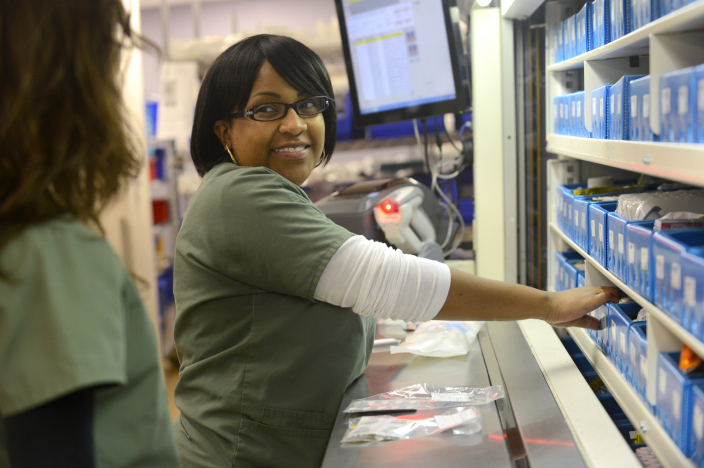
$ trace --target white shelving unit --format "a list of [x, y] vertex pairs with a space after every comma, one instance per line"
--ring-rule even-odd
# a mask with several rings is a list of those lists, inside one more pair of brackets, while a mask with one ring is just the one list
[[[704, 344], [677, 323], [666, 313], [639, 295], [570, 240], [557, 226], [555, 189], [558, 184], [582, 182], [590, 177], [611, 174], [620, 179], [634, 174], [646, 174], [697, 186], [704, 187], [704, 145], [693, 145], [589, 139], [549, 134], [547, 150], [559, 155], [560, 159], [548, 162], [548, 286], [554, 291], [554, 253], [572, 248], [585, 258], [586, 285], [614, 286], [622, 290], [648, 311], [648, 375], [656, 376], [657, 355], [662, 352], [678, 350], [684, 342], [699, 355], [704, 356]], [[548, 112], [547, 125], [550, 132], [553, 128], [553, 97], [584, 89], [586, 99], [594, 89], [614, 83], [624, 75], [647, 74], [651, 75], [651, 130], [659, 135], [659, 79], [662, 74], [704, 62], [704, 0], [699, 0], [615, 41], [597, 49], [560, 63], [554, 63], [554, 49], [552, 28], [567, 17], [563, 5], [548, 3], [546, 13], [548, 29], [547, 99], [545, 107]], [[574, 329], [570, 334], [606, 384], [632, 423], [663, 464], [668, 467], [694, 467], [693, 463], [685, 457], [661, 426], [649, 407], [583, 330]], [[648, 382], [647, 397], [649, 403], [655, 405], [656, 383], [652, 377]], [[585, 127], [591, 131], [591, 113], [585, 112]]]

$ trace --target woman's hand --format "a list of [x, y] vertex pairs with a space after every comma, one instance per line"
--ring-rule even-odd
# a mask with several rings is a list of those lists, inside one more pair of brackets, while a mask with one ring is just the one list
[[544, 320], [553, 326], [561, 328], [576, 327], [598, 330], [600, 325], [599, 320], [592, 316], [585, 315], [608, 302], [617, 302], [620, 296], [618, 291], [611, 287], [581, 287], [564, 291], [548, 293], [549, 311]]

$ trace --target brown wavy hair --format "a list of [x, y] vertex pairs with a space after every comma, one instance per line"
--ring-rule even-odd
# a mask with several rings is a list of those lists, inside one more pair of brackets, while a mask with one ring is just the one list
[[0, 251], [26, 227], [65, 214], [70, 214], [102, 231], [98, 216], [103, 207], [119, 193], [124, 182], [138, 174], [141, 162], [133, 132], [127, 122], [120, 86], [120, 66], [121, 52], [125, 46], [151, 44], [131, 31], [129, 17], [120, 0], [23, 0], [0, 1]]

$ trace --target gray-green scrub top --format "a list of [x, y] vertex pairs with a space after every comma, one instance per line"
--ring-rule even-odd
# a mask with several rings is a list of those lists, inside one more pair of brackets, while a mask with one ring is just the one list
[[177, 447], [185, 467], [313, 467], [320, 466], [344, 390], [365, 370], [373, 347], [376, 319], [360, 316], [350, 310], [312, 299], [321, 274], [334, 253], [352, 234], [326, 218], [299, 187], [267, 168], [240, 167], [225, 162], [208, 171], [190, 203], [176, 243], [175, 277], [176, 315], [175, 338], [181, 365], [175, 398], [182, 415], [174, 422]]
[[0, 269], [9, 275], [13, 282], [0, 281], [0, 468], [8, 467], [3, 419], [25, 411], [86, 387], [100, 386], [94, 393], [94, 444], [97, 467], [171, 468], [180, 466], [176, 452], [154, 330], [131, 278], [105, 240], [74, 219], [63, 217], [28, 227], [0, 252]]

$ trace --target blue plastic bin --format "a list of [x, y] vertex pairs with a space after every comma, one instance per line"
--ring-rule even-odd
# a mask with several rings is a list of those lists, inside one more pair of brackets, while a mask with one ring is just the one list
[[592, 25], [591, 23], [592, 32], [591, 45], [593, 49], [603, 46], [611, 41], [610, 36], [610, 5], [609, 0], [595, 0], [593, 4], [592, 13]]
[[626, 228], [626, 248], [627, 252], [626, 277], [626, 284], [633, 289], [639, 294], [652, 302], [653, 263], [651, 254], [653, 229], [655, 222], [653, 219], [648, 221], [635, 221], [628, 224]]
[[695, 81], [694, 68], [688, 67], [683, 69], [663, 74], [660, 78], [660, 111], [661, 131], [660, 140], [666, 142], [695, 143], [695, 124], [697, 117], [697, 104], [696, 99], [697, 89]]
[[607, 266], [608, 270], [615, 274], [619, 278], [625, 281], [626, 275], [626, 245], [625, 241], [626, 227], [631, 221], [626, 220], [620, 217], [616, 212], [608, 213], [607, 225], [608, 237]]
[[693, 72], [696, 85], [697, 99], [696, 97], [697, 107], [697, 112], [696, 131], [698, 143], [704, 143], [704, 64], [695, 67]]
[[683, 321], [684, 326], [695, 336], [704, 342], [704, 249], [700, 248], [694, 248], [682, 254], [682, 263], [683, 291], [682, 295]]
[[680, 352], [659, 353], [657, 365], [657, 377], [656, 408], [657, 416], [666, 432], [685, 455], [689, 457], [689, 433], [691, 425], [691, 420], [689, 410], [692, 397], [692, 385], [704, 385], [704, 379], [701, 375], [687, 376], [681, 372], [678, 365]]
[[610, 0], [610, 37], [612, 42], [628, 34], [629, 16], [628, 12], [630, 9], [630, 1], [626, 0]]
[[592, 99], [592, 138], [604, 139], [608, 139], [608, 132], [609, 90], [612, 85], [608, 84], [603, 87], [598, 88], [592, 91], [591, 97]]
[[689, 444], [687, 453], [689, 453], [696, 467], [700, 467], [704, 466], [704, 391], [701, 385], [694, 385], [692, 388], [692, 395], [690, 408], [691, 420], [689, 435]]
[[630, 136], [633, 141], [654, 141], [654, 135], [650, 126], [650, 109], [651, 105], [650, 92], [650, 75], [631, 81], [629, 86], [630, 92], [630, 116]]
[[633, 322], [628, 332], [629, 352], [629, 360], [627, 368], [627, 378], [629, 382], [643, 400], [647, 402], [646, 395], [646, 391], [648, 378], [647, 357], [647, 321], [641, 321], [639, 322]]
[[696, 229], [686, 229], [663, 232], [654, 232], [652, 240], [652, 253], [654, 266], [653, 299], [655, 304], [672, 316], [679, 323], [686, 326], [682, 303], [683, 299], [682, 268], [682, 254], [694, 248], [704, 247], [704, 229], [698, 228]]
[[609, 309], [608, 322], [607, 341], [606, 345], [607, 355], [612, 361], [621, 373], [627, 376], [627, 364], [629, 360], [628, 332], [641, 307], [639, 304], [633, 303], [613, 304], [608, 302], [607, 307]]
[[631, 98], [630, 83], [635, 80], [644, 77], [644, 75], [625, 75], [615, 83], [609, 90], [610, 102], [610, 118], [608, 134], [608, 138], [612, 140], [631, 140], [630, 126], [631, 114]]
[[607, 224], [608, 214], [614, 212], [617, 208], [618, 202], [597, 202], [589, 205], [589, 216], [591, 232], [591, 240], [589, 246], [589, 254], [603, 267], [607, 268], [608, 235]]

